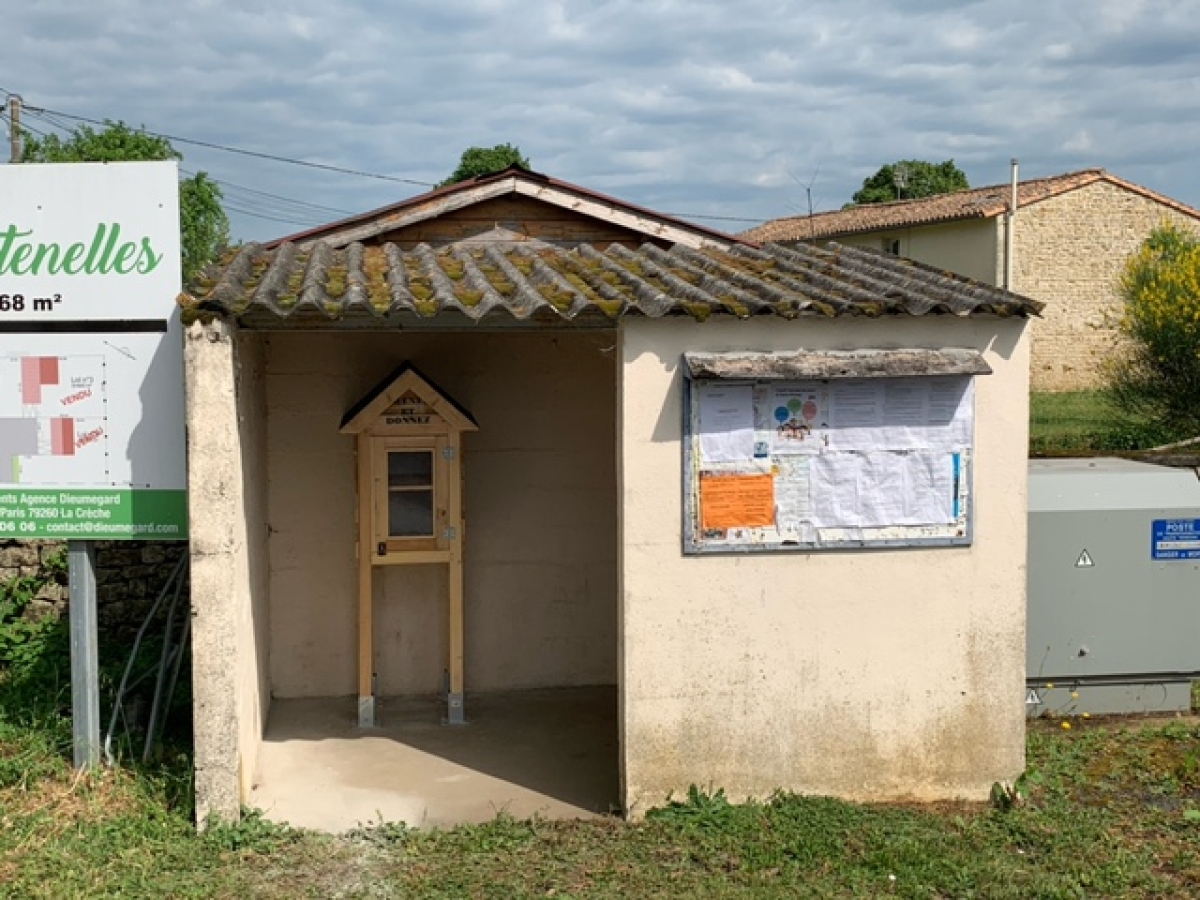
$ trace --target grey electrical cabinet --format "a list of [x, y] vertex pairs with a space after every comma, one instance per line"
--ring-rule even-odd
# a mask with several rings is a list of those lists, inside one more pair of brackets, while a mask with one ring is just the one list
[[1200, 480], [1193, 469], [1165, 467], [1115, 459], [1034, 460], [1030, 463], [1026, 709], [1030, 715], [1185, 711], [1190, 708], [1190, 683], [1200, 669]]

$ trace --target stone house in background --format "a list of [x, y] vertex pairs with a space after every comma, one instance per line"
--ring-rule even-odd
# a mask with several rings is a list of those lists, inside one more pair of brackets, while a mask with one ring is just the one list
[[[1023, 769], [1028, 322], [1040, 303], [888, 254], [841, 246], [762, 247], [533, 172], [511, 170], [449, 187], [266, 246], [247, 245], [185, 304], [197, 813], [236, 817], [243, 803], [304, 825], [289, 803], [333, 804], [342, 815], [437, 824], [434, 793], [451, 790], [487, 813], [535, 814], [520, 797], [636, 816], [697, 784], [739, 799], [782, 789], [863, 799], [979, 798]], [[880, 461], [907, 467], [887, 482], [858, 469], [819, 492], [806, 455], [771, 460], [773, 451], [824, 454], [817, 432], [832, 408], [846, 415], [846, 440], [917, 434], [957, 443]], [[389, 761], [406, 741], [436, 748], [454, 772], [434, 777]], [[288, 783], [279, 752], [322, 754], [312, 776]], [[459, 446], [398, 432], [451, 423]], [[516, 734], [501, 731], [515, 706], [532, 711]], [[571, 736], [598, 720], [603, 731], [577, 747]], [[831, 494], [839, 482], [854, 495], [843, 508]], [[289, 715], [321, 711], [288, 732]], [[467, 728], [440, 728], [463, 712]], [[535, 734], [558, 735], [539, 751]]]
[[[1036, 391], [1068, 391], [1096, 387], [1100, 379], [1099, 364], [1115, 342], [1111, 316], [1120, 310], [1116, 279], [1124, 263], [1154, 227], [1165, 221], [1200, 231], [1200, 211], [1097, 168], [1020, 182], [1018, 188], [1018, 214], [1015, 221], [1013, 290], [1046, 303], [1043, 315], [1032, 326], [1031, 388]], [[1005, 273], [1005, 225], [1012, 185], [1002, 184], [920, 199], [858, 206], [836, 211], [773, 220], [742, 234], [748, 239], [792, 246], [802, 242], [835, 240], [842, 244], [879, 249], [1002, 287]]]

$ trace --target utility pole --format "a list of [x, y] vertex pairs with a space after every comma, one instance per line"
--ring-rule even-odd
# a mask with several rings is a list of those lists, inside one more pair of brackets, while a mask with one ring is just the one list
[[19, 95], [9, 94], [10, 136], [10, 163], [20, 163], [22, 149], [21, 144], [20, 119], [22, 99]]
[[1014, 156], [1011, 160], [1011, 192], [1008, 213], [1005, 222], [1005, 249], [1004, 260], [1005, 264], [1004, 281], [1004, 288], [1011, 293], [1014, 289], [1014, 266], [1015, 250], [1014, 246], [1015, 232], [1015, 218], [1017, 214], [1018, 206], [1019, 161]]
[[896, 199], [899, 200], [903, 198], [903, 191], [908, 185], [908, 178], [909, 174], [908, 167], [905, 163], [901, 162], [895, 165], [893, 171], [893, 178], [897, 194]]

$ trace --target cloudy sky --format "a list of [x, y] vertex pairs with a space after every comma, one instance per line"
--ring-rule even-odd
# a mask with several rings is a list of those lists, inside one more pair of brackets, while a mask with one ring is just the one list
[[292, 165], [177, 141], [185, 171], [205, 170], [222, 184], [236, 239], [267, 239], [409, 197], [448, 175], [468, 145], [518, 144], [537, 170], [707, 225], [737, 231], [769, 218], [806, 212], [809, 187], [814, 210], [838, 208], [880, 164], [902, 158], [955, 159], [974, 186], [1005, 182], [1014, 155], [1028, 178], [1099, 166], [1198, 207], [1200, 199], [1200, 0], [1008, 0], [1001, 2], [822, 0], [632, 0], [553, 2], [542, 0], [288, 0], [41, 0], [6, 9], [2, 90], [23, 95], [28, 126], [46, 133], [77, 122], [62, 115], [123, 121], [174, 137], [385, 176], [372, 178]]

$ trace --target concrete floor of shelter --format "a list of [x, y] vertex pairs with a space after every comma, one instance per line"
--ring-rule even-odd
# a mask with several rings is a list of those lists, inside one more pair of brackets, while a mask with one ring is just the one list
[[358, 729], [356, 698], [273, 700], [260, 756], [259, 777], [249, 802], [271, 820], [333, 833], [380, 822], [402, 822], [413, 827], [441, 827], [489, 821], [502, 812], [518, 818], [585, 818], [608, 814], [619, 808], [617, 697], [615, 686], [529, 690], [465, 696], [467, 726], [442, 726], [445, 704], [438, 698], [384, 698], [377, 703], [377, 728]]

